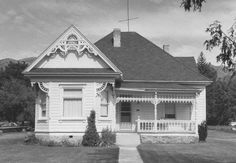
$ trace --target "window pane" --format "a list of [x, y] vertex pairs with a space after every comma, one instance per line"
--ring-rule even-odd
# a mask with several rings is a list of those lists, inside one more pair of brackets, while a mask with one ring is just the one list
[[129, 111], [128, 113], [122, 112], [121, 115], [121, 122], [131, 122], [131, 114]]
[[101, 113], [100, 113], [102, 117], [107, 117], [108, 115], [108, 105], [101, 105]]
[[175, 114], [175, 104], [167, 103], [169, 104], [165, 104], [165, 113], [168, 114]]
[[46, 110], [42, 110], [42, 114], [41, 115], [42, 117], [46, 117]]
[[64, 89], [64, 96], [69, 97], [82, 97], [82, 89]]
[[175, 118], [175, 104], [171, 103], [166, 103], [165, 106], [165, 118]]
[[101, 94], [101, 104], [107, 104], [108, 102], [108, 92], [107, 91], [103, 91]]
[[82, 116], [82, 99], [64, 99], [64, 109], [63, 116], [66, 117], [78, 117]]

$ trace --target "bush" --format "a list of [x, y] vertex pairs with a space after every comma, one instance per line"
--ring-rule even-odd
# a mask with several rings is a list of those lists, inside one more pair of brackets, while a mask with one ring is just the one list
[[111, 146], [115, 144], [116, 142], [116, 134], [117, 133], [113, 132], [107, 128], [105, 129], [103, 129], [101, 133], [101, 141], [100, 145], [103, 146]]
[[31, 135], [27, 135], [24, 140], [24, 143], [27, 144], [39, 144], [40, 142], [39, 141], [35, 136], [35, 134], [29, 134]]
[[207, 136], [207, 126], [206, 121], [204, 121], [199, 125], [198, 126], [199, 141], [201, 141], [199, 142], [204, 141], [205, 143]]
[[88, 123], [87, 128], [85, 132], [85, 135], [83, 136], [82, 145], [87, 146], [92, 146], [90, 147], [97, 146], [101, 143], [100, 142], [99, 135], [98, 134], [95, 123], [95, 112], [96, 111], [92, 110], [89, 117], [87, 119]]

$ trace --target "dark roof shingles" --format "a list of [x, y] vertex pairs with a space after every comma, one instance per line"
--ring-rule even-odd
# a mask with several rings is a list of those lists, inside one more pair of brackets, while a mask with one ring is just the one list
[[189, 68], [176, 59], [148, 40], [135, 32], [121, 32], [121, 47], [113, 47], [112, 32], [94, 44], [117, 66], [123, 73], [124, 80], [148, 80], [171, 81], [209, 81], [207, 78], [201, 75], [197, 72]]

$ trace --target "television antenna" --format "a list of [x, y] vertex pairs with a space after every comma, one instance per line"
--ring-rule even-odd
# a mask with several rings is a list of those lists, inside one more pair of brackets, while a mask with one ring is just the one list
[[127, 22], [127, 23], [128, 33], [130, 29], [130, 21], [133, 20], [138, 19], [138, 17], [130, 18], [129, 9], [129, 0], [127, 0], [127, 19], [121, 20], [118, 21], [121, 22]]

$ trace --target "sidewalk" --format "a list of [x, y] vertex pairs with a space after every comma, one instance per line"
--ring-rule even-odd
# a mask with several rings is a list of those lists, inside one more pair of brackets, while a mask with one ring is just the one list
[[120, 149], [119, 156], [119, 163], [143, 163], [143, 162], [136, 147], [140, 144], [140, 136], [135, 133], [125, 133], [121, 134], [118, 134], [117, 137], [117, 146], [118, 144]]

